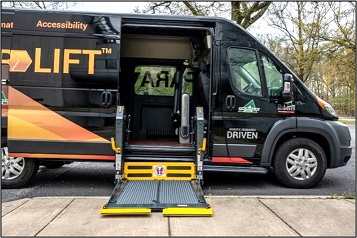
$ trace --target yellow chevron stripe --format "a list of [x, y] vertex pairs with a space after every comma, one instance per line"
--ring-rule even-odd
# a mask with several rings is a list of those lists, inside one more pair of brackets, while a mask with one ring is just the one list
[[105, 208], [103, 206], [100, 210], [100, 214], [105, 215], [143, 215], [151, 213], [151, 209], [147, 208]]
[[187, 207], [183, 208], [179, 207], [172, 207], [163, 209], [163, 215], [166, 216], [211, 216], [213, 215], [213, 211], [211, 207], [205, 208], [197, 208]]

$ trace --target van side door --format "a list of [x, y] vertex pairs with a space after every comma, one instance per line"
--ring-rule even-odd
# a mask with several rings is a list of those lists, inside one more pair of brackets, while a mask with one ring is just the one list
[[[221, 162], [241, 164], [259, 164], [262, 153], [264, 143], [271, 128], [281, 117], [288, 115], [292, 117], [293, 113], [284, 115], [278, 114], [278, 102], [274, 98], [281, 98], [281, 93], [283, 77], [283, 72], [275, 65], [271, 59], [256, 49], [237, 46], [226, 43], [222, 45], [221, 54], [221, 66], [222, 70], [221, 79], [221, 95], [223, 122], [222, 124], [226, 139], [229, 160], [223, 158]], [[221, 158], [214, 158], [218, 163]]]

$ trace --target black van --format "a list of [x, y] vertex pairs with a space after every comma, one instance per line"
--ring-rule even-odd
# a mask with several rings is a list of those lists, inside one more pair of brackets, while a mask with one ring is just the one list
[[[15, 188], [23, 186], [36, 174], [39, 164], [61, 165], [66, 161], [115, 161], [117, 181], [125, 175], [126, 163], [152, 163], [168, 165], [154, 167], [153, 173], [139, 176], [161, 176], [171, 163], [194, 163], [196, 178], [203, 182], [203, 171], [215, 171], [257, 173], [265, 174], [271, 167], [281, 183], [289, 187], [300, 188], [313, 187], [322, 179], [327, 168], [334, 168], [346, 165], [351, 156], [351, 138], [348, 128], [339, 122], [336, 113], [330, 105], [317, 97], [269, 50], [245, 30], [233, 22], [222, 18], [128, 14], [83, 13], [67, 11], [44, 11], [13, 9], [3, 9], [1, 18], [2, 82], [2, 188]], [[175, 166], [175, 176], [184, 177]]]

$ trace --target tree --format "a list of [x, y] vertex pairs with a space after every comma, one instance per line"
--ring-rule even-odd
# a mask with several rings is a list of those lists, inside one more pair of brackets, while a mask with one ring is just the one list
[[332, 16], [328, 26], [328, 30], [321, 32], [320, 39], [324, 44], [324, 57], [321, 63], [322, 64], [323, 80], [325, 82], [326, 94], [326, 100], [329, 100], [338, 112], [340, 114], [349, 116], [353, 116], [355, 112], [355, 101], [356, 79], [356, 46], [355, 25], [356, 3], [354, 2], [345, 3], [337, 2], [329, 2], [327, 5]]
[[[262, 17], [267, 10], [271, 3], [272, 2], [262, 2], [258, 1], [252, 2], [242, 2], [238, 1], [228, 2], [189, 2], [185, 1], [181, 2], [176, 2], [167, 1], [163, 2], [152, 2], [147, 5], [143, 10], [136, 8], [135, 12], [149, 13], [153, 14], [160, 13], [164, 14], [181, 15], [209, 16], [223, 16], [231, 19], [244, 28], [247, 28], [257, 21], [258, 19]], [[226, 14], [230, 11], [230, 16]]]
[[280, 30], [285, 37], [287, 44], [292, 45], [292, 51], [289, 53], [293, 56], [293, 61], [287, 61], [288, 65], [294, 70], [299, 78], [304, 82], [306, 82], [316, 66], [316, 63], [320, 60], [321, 54], [321, 40], [319, 36], [327, 29], [327, 25], [329, 21], [324, 21], [328, 11], [326, 6], [324, 3], [316, 2], [287, 2], [285, 3], [274, 3], [273, 7], [270, 11], [270, 15], [269, 19], [272, 26]]
[[356, 42], [355, 27], [355, 20], [353, 16], [356, 14], [356, 2], [343, 3], [339, 2], [335, 2], [333, 3], [328, 3], [329, 8], [333, 14], [333, 25], [334, 25], [333, 29], [336, 34], [329, 34], [329, 32], [325, 32], [319, 36], [321, 39], [326, 41], [332, 43], [331, 45], [333, 45], [338, 48], [343, 48], [353, 50], [355, 53], [356, 47], [355, 40]]
[[235, 21], [245, 29], [252, 25], [254, 23], [263, 16], [271, 4], [273, 2], [260, 2], [258, 1], [254, 2], [250, 2], [232, 1], [231, 4], [231, 19]]
[[314, 93], [323, 99], [331, 103], [336, 110], [341, 115], [354, 115], [355, 111], [356, 66], [355, 65], [355, 25], [354, 16], [356, 8], [355, 3], [345, 3], [331, 2], [327, 3], [315, 2], [294, 2], [289, 3], [274, 3], [273, 7], [269, 9], [269, 14], [270, 24], [280, 30], [281, 35], [267, 36], [261, 37], [267, 46], [273, 50], [309, 87]]
[[7, 2], [2, 2], [2, 7], [17, 8], [23, 8], [42, 9], [55, 9], [53, 10], [62, 9], [67, 9], [77, 4], [75, 3], [77, 2], [56, 2], [36, 1], [32, 1], [28, 2], [22, 1], [5, 1]]

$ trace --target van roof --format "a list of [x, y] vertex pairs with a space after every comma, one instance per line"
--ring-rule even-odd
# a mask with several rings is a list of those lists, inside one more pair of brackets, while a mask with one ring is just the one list
[[101, 12], [85, 11], [63, 10], [52, 10], [47, 9], [41, 10], [36, 9], [14, 8], [2, 8], [2, 12], [26, 12], [47, 13], [70, 14], [82, 15], [111, 16], [120, 16], [125, 19], [146, 19], [155, 20], [191, 21], [214, 22], [221, 21], [230, 22], [239, 26], [233, 21], [225, 18], [213, 16], [200, 16], [178, 15], [172, 15], [156, 14], [134, 13], [114, 13]]

